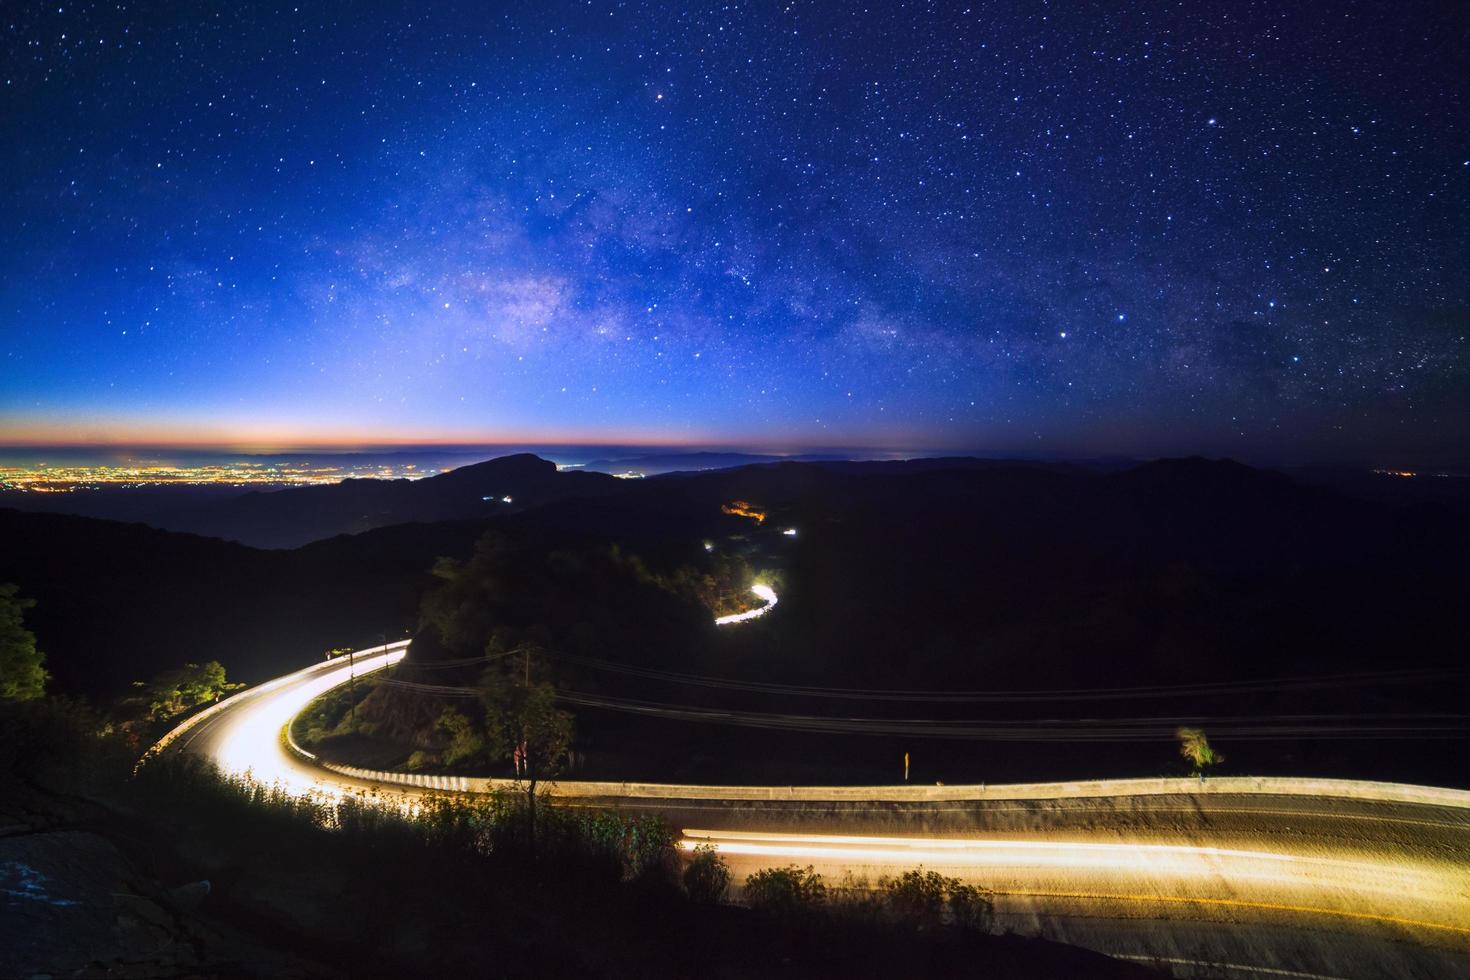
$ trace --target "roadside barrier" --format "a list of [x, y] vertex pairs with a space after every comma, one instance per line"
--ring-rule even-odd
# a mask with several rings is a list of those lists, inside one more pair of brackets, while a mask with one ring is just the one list
[[[1171, 777], [999, 785], [895, 786], [730, 786], [598, 781], [548, 781], [548, 793], [558, 797], [609, 800], [650, 800], [812, 802], [882, 802], [909, 803], [971, 801], [1014, 801], [1169, 795], [1260, 795], [1305, 796], [1470, 808], [1470, 791], [1392, 783], [1334, 779], [1241, 776], [1206, 778]], [[521, 785], [516, 780], [407, 773], [363, 769], [330, 762], [303, 753], [323, 769], [360, 781], [429, 790], [475, 793], [513, 790]]]

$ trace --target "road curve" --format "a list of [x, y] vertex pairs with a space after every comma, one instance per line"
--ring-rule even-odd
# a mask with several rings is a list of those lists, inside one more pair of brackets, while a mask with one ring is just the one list
[[[756, 868], [789, 863], [812, 864], [832, 883], [849, 874], [872, 881], [920, 865], [994, 889], [1000, 925], [1164, 966], [1179, 976], [1345, 978], [1470, 976], [1470, 792], [1328, 780], [1216, 779], [1202, 785], [1185, 780], [1146, 780], [1008, 787], [714, 787], [564, 782], [552, 791], [571, 802], [656, 812], [684, 831], [683, 847], [709, 842], [721, 850], [739, 881]], [[432, 791], [483, 791], [499, 781], [393, 776], [325, 765], [289, 742], [287, 724], [321, 693], [401, 660], [408, 644], [400, 642], [320, 663], [235, 695], [184, 722], [154, 748], [212, 758], [223, 770], [306, 793], [416, 795]]]
[[717, 617], [714, 622], [718, 627], [748, 621], [765, 615], [773, 609], [778, 601], [777, 593], [769, 586], [762, 584], [756, 584], [749, 590], [762, 600], [763, 604], [744, 612]]

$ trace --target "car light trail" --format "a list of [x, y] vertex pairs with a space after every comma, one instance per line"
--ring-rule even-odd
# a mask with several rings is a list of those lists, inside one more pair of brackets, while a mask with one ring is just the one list
[[830, 880], [842, 874], [893, 875], [921, 866], [994, 890], [997, 895], [1085, 902], [1191, 904], [1206, 908], [1243, 908], [1376, 921], [1470, 937], [1470, 901], [1463, 864], [1355, 854], [1349, 851], [1311, 854], [1200, 845], [1040, 840], [869, 836], [686, 829], [679, 845], [684, 851], [712, 844], [737, 871], [789, 863], [810, 864]]
[[[549, 788], [553, 796], [596, 800], [594, 804], [732, 825], [685, 830], [679, 844], [685, 852], [708, 843], [726, 859], [737, 882], [755, 870], [792, 863], [811, 865], [836, 887], [848, 873], [871, 882], [921, 866], [987, 888], [1014, 927], [1130, 957], [1151, 949], [1150, 930], [1176, 930], [1172, 952], [1208, 953], [1247, 976], [1253, 968], [1235, 955], [1281, 963], [1272, 944], [1317, 943], [1303, 964], [1352, 962], [1361, 950], [1378, 949], [1379, 962], [1398, 963], [1409, 947], [1423, 952], [1418, 976], [1455, 975], [1470, 953], [1470, 794], [1454, 790], [1334, 780], [1225, 778], [1202, 785], [1184, 780], [1142, 780], [1004, 787], [729, 787], [615, 783], [565, 783]], [[370, 795], [411, 812], [425, 792], [487, 792], [493, 781], [445, 777], [408, 777], [328, 765], [288, 743], [290, 721], [316, 698], [355, 677], [371, 674], [404, 658], [406, 641], [318, 664], [236, 694], [186, 721], [167, 735], [153, 751], [182, 751], [212, 760], [225, 772], [321, 799]], [[900, 804], [913, 816], [914, 835], [864, 835], [862, 827], [891, 827]], [[1191, 946], [1205, 923], [1246, 939]], [[759, 586], [765, 605], [733, 621], [754, 618], [775, 605], [775, 591]], [[1266, 801], [1285, 794], [1297, 801], [1287, 810]], [[812, 833], [838, 821], [849, 833]]]
[[1421, 891], [1442, 885], [1431, 873], [1398, 865], [1209, 846], [988, 839], [907, 838], [685, 830], [680, 846], [687, 851], [708, 843], [726, 854], [841, 863], [845, 866], [887, 864], [976, 870], [1020, 869], [1102, 870], [1122, 875], [1216, 879], [1226, 872], [1233, 881], [1249, 880], [1285, 886], [1300, 885], [1316, 888], [1324, 878], [1347, 880], [1355, 891], [1397, 894], [1406, 889]]
[[715, 624], [719, 626], [748, 621], [765, 615], [777, 604], [777, 595], [771, 587], [763, 584], [756, 584], [749, 590], [763, 601], [765, 605], [740, 613], [715, 618]]
[[[289, 751], [283, 743], [290, 739], [288, 723], [315, 699], [355, 677], [367, 675], [401, 661], [407, 653], [407, 641], [339, 657], [327, 665], [318, 664], [239, 693], [189, 719], [163, 737], [150, 752], [156, 753], [183, 739], [186, 744], [197, 727], [209, 727], [207, 754], [226, 774], [245, 775], [265, 785], [280, 785], [293, 793], [340, 795], [364, 790], [361, 780], [345, 779], [302, 760], [315, 757], [293, 744]], [[778, 600], [772, 587], [760, 583], [750, 590], [765, 604], [742, 613], [715, 619], [717, 626], [747, 621], [768, 613]]]
[[[294, 793], [340, 795], [354, 789], [328, 772], [299, 762], [283, 745], [289, 722], [317, 697], [348, 682], [352, 678], [370, 674], [400, 661], [406, 654], [405, 644], [382, 652], [359, 654], [350, 659], [338, 657], [329, 667], [316, 665], [253, 689], [245, 690], [216, 706], [218, 717], [211, 720], [207, 753], [225, 774], [245, 775], [262, 784], [281, 786]], [[172, 732], [165, 740], [189, 739], [188, 725]]]

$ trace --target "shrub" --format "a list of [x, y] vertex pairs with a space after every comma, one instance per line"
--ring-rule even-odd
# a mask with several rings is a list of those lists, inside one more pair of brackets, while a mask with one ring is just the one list
[[539, 832], [556, 846], [584, 852], [591, 859], [602, 862], [614, 869], [618, 877], [648, 880], [671, 879], [677, 864], [674, 834], [662, 820], [648, 816], [628, 816], [609, 810], [587, 810], [550, 807], [542, 816], [546, 824]]
[[683, 874], [683, 880], [686, 892], [693, 901], [700, 904], [718, 904], [725, 898], [731, 879], [731, 873], [726, 863], [713, 845], [707, 844], [696, 847]]
[[946, 904], [946, 896], [949, 884], [959, 885], [958, 881], [947, 878], [933, 871], [925, 872], [921, 869], [907, 872], [895, 879], [881, 878], [879, 885], [887, 910], [893, 919], [921, 928], [936, 927], [942, 923]]
[[866, 877], [858, 877], [849, 870], [838, 880], [827, 885], [826, 907], [828, 912], [845, 921], [862, 925], [875, 925], [886, 920], [887, 916], [883, 895], [871, 885]]
[[1217, 753], [1209, 743], [1205, 732], [1196, 728], [1182, 727], [1176, 730], [1176, 737], [1179, 742], [1179, 754], [1192, 764], [1194, 774], [1202, 775], [1214, 769], [1226, 760], [1223, 754]]
[[880, 879], [879, 890], [886, 915], [892, 920], [922, 929], [934, 928], [947, 922], [959, 928], [988, 932], [993, 922], [994, 907], [991, 893], [953, 878], [920, 868], [906, 873], [894, 879]]
[[951, 921], [956, 927], [987, 933], [992, 930], [994, 921], [994, 911], [993, 892], [971, 885], [955, 882], [949, 889], [949, 906]]
[[409, 772], [417, 772], [428, 769], [439, 768], [439, 758], [436, 753], [424, 750], [415, 750], [409, 757], [404, 765], [404, 769]]
[[815, 911], [824, 906], [826, 899], [826, 887], [820, 875], [810, 865], [803, 869], [795, 864], [780, 868], [763, 869], [747, 877], [744, 889], [745, 900], [752, 908], [774, 915], [789, 915]]
[[10, 773], [26, 779], [58, 775], [76, 778], [106, 776], [110, 778], [126, 773], [132, 751], [126, 735], [114, 731], [95, 711], [82, 701], [64, 698], [46, 698], [27, 700], [0, 700], [0, 773]]

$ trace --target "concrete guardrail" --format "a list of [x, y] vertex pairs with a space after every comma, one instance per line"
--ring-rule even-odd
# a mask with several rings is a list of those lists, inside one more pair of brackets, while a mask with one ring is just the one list
[[[728, 786], [599, 781], [556, 781], [547, 784], [550, 795], [565, 798], [643, 800], [857, 802], [1015, 801], [1165, 795], [1268, 795], [1309, 796], [1470, 808], [1470, 791], [1392, 783], [1335, 779], [1242, 776], [1199, 779], [1168, 777], [1021, 784], [930, 786]], [[359, 768], [329, 762], [304, 753], [325, 770], [360, 781], [421, 790], [479, 793], [517, 789], [516, 780], [392, 772]]]

